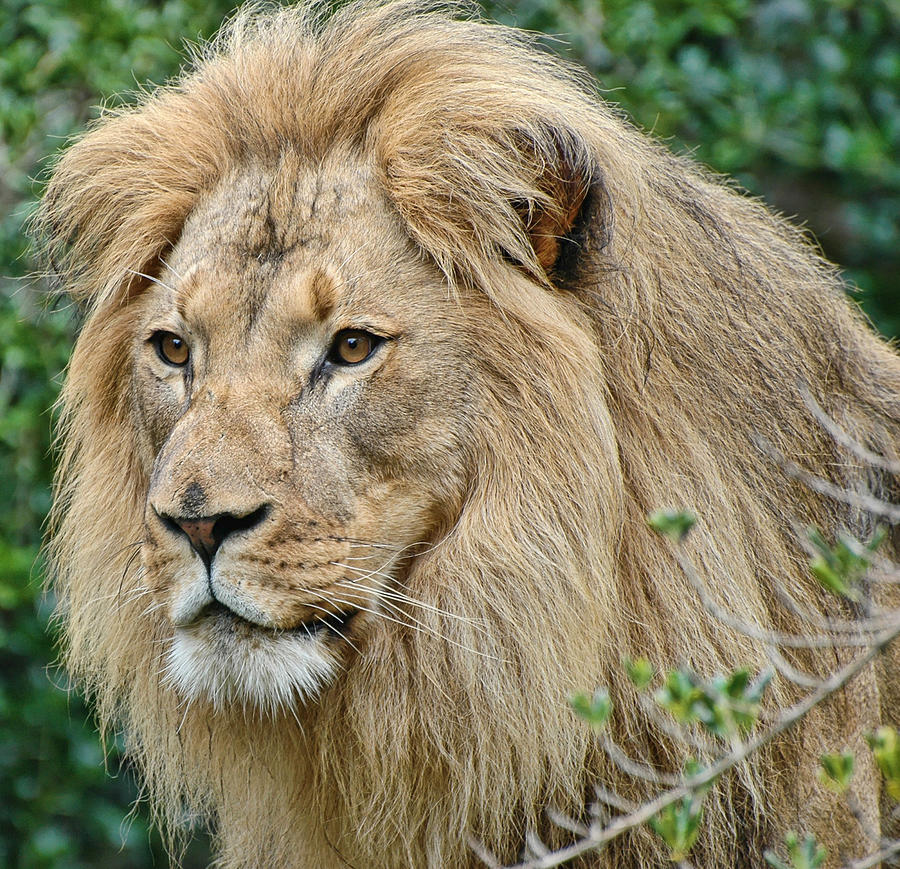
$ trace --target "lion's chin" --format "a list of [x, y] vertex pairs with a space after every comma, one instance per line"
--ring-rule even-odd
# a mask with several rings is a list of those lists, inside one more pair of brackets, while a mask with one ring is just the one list
[[187, 700], [207, 700], [218, 709], [237, 704], [275, 714], [314, 698], [333, 680], [341, 665], [337, 651], [329, 640], [334, 628], [304, 627], [290, 631], [275, 631], [262, 629], [230, 614], [222, 608], [189, 625], [176, 627], [167, 658], [165, 673], [165, 681]]

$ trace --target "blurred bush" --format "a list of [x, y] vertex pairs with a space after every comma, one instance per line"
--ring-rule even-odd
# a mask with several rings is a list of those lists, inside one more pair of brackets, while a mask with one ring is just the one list
[[[126, 869], [166, 864], [158, 838], [150, 834], [144, 812], [125, 817], [136, 793], [135, 782], [121, 766], [120, 746], [112, 745], [107, 763], [88, 713], [77, 694], [64, 692], [66, 677], [52, 667], [56, 653], [47, 630], [53, 601], [42, 598], [38, 552], [42, 526], [50, 503], [50, 417], [77, 320], [62, 299], [47, 313], [41, 295], [47, 288], [23, 278], [34, 269], [22, 229], [42, 186], [32, 180], [41, 170], [44, 160], [96, 114], [94, 104], [148, 81], [162, 81], [177, 70], [182, 39], [211, 34], [232, 5], [204, 0], [32, 0], [5, 0], [0, 7], [0, 530], [0, 730], [0, 866], [10, 869], [78, 869], [97, 866]], [[210, 859], [202, 839], [187, 856], [186, 866], [206, 866]]]
[[[41, 282], [24, 278], [34, 269], [21, 228], [42, 189], [37, 177], [46, 158], [92, 117], [101, 98], [114, 102], [146, 81], [163, 81], [178, 70], [182, 40], [210, 35], [232, 5], [220, 0], [5, 0], [0, 7], [0, 563], [0, 821], [0, 866], [16, 868], [147, 867], [166, 863], [142, 812], [124, 818], [136, 791], [115, 744], [106, 765], [89, 714], [76, 694], [59, 689], [66, 679], [52, 667], [55, 653], [46, 628], [53, 601], [41, 598], [38, 548], [49, 499], [50, 413], [77, 319], [62, 300], [43, 311]], [[900, 163], [900, 8], [895, 0], [721, 0], [522, 0], [513, 4], [486, 3], [489, 17], [563, 38], [548, 45], [595, 72], [609, 99], [619, 102], [638, 124], [739, 181], [750, 191], [808, 222], [829, 257], [845, 266], [867, 310], [886, 334], [900, 334]], [[208, 857], [203, 840], [187, 855], [186, 866], [206, 865]]]

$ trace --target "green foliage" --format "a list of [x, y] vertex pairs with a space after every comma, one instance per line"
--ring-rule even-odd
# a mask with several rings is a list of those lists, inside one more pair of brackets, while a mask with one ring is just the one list
[[569, 699], [569, 703], [578, 716], [590, 724], [593, 729], [598, 731], [604, 727], [608, 720], [612, 710], [612, 703], [607, 690], [603, 688], [599, 688], [590, 696], [585, 693], [575, 693]]
[[900, 332], [897, 277], [900, 272], [900, 20], [896, 0], [833, 0], [722, 0], [520, 0], [513, 6], [498, 1], [490, 7], [509, 22], [560, 36], [571, 52], [597, 75], [608, 99], [616, 100], [639, 125], [718, 171], [735, 176], [741, 184], [787, 214], [807, 222], [830, 259], [842, 265], [861, 290], [863, 304], [888, 336]]
[[163, 81], [177, 70], [180, 60], [178, 49], [186, 38], [195, 39], [202, 33], [211, 34], [233, 3], [196, 0], [6, 0], [0, 7], [0, 158], [0, 205], [10, 205], [0, 226], [0, 275], [19, 275], [28, 270], [27, 247], [21, 225], [33, 206], [33, 179], [44, 159], [96, 114], [95, 104], [102, 100], [114, 105], [147, 81]]
[[821, 756], [820, 761], [819, 778], [822, 783], [831, 790], [837, 793], [842, 793], [847, 790], [854, 771], [855, 759], [853, 754], [849, 752], [838, 754], [826, 754]]
[[[50, 502], [50, 409], [55, 401], [77, 318], [67, 305], [47, 313], [38, 294], [45, 288], [23, 277], [33, 269], [23, 228], [41, 186], [32, 182], [46, 157], [97, 113], [92, 107], [100, 99], [135, 89], [140, 81], [165, 79], [177, 69], [182, 38], [212, 32], [233, 4], [198, 0], [8, 0], [0, 6], [0, 470], [0, 667], [4, 673], [0, 693], [0, 865], [9, 869], [83, 869], [88, 866], [133, 869], [167, 864], [158, 840], [149, 836], [145, 815], [125, 816], [137, 793], [130, 772], [120, 768], [121, 748], [114, 742], [107, 762], [89, 715], [78, 695], [59, 690], [66, 680], [53, 666], [56, 655], [47, 627], [54, 601], [43, 598], [38, 554], [44, 521]], [[208, 865], [208, 850], [202, 840], [187, 855], [185, 867]]]
[[627, 658], [623, 660], [623, 665], [630, 680], [638, 690], [642, 690], [648, 687], [655, 677], [655, 669], [648, 659], [640, 657], [634, 660]]
[[885, 780], [885, 790], [892, 800], [900, 803], [900, 737], [895, 727], [881, 726], [873, 734], [866, 736], [873, 753], [877, 764]]
[[750, 730], [758, 718], [762, 696], [772, 676], [771, 672], [765, 673], [751, 683], [748, 669], [738, 669], [730, 674], [717, 676], [706, 682], [691, 671], [683, 668], [671, 670], [663, 687], [658, 690], [654, 696], [657, 703], [671, 713], [678, 722], [685, 725], [699, 723], [712, 734], [724, 738], [745, 734]]
[[649, 515], [647, 521], [651, 528], [676, 543], [681, 542], [696, 523], [696, 517], [687, 511], [669, 510], [658, 510]]
[[814, 837], [808, 835], [801, 841], [795, 831], [789, 831], [785, 836], [785, 843], [790, 863], [785, 863], [771, 851], [766, 851], [765, 856], [766, 862], [777, 869], [816, 869], [823, 864], [827, 856], [827, 850], [818, 845]]
[[[683, 798], [667, 806], [649, 821], [650, 826], [665, 842], [670, 852], [670, 859], [675, 862], [684, 860], [695, 843], [701, 827], [703, 812], [703, 800], [713, 783], [707, 783], [694, 789]], [[689, 760], [685, 766], [684, 773], [686, 780], [698, 775], [704, 770], [695, 761]]]
[[857, 584], [871, 565], [871, 558], [884, 539], [885, 531], [882, 527], [873, 536], [869, 543], [864, 545], [848, 534], [840, 534], [835, 545], [831, 547], [816, 528], [810, 527], [807, 531], [808, 539], [816, 553], [810, 562], [810, 571], [827, 590], [854, 601], [859, 600], [860, 592]]
[[669, 849], [672, 862], [684, 860], [693, 846], [699, 833], [702, 820], [702, 800], [692, 795], [690, 795], [662, 810], [659, 814], [649, 821], [650, 826], [663, 840]]

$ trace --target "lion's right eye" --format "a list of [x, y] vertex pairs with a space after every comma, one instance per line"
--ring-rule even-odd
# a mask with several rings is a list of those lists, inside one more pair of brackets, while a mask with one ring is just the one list
[[382, 337], [363, 330], [353, 329], [345, 329], [337, 333], [328, 354], [328, 359], [331, 363], [347, 366], [356, 365], [367, 360], [385, 339]]
[[187, 342], [182, 338], [174, 333], [166, 331], [159, 331], [152, 336], [151, 341], [155, 347], [158, 355], [163, 362], [174, 367], [184, 367], [190, 359], [190, 352]]

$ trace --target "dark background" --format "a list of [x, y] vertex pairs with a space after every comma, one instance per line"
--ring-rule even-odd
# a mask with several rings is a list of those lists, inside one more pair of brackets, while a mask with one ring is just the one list
[[[74, 333], [74, 317], [63, 302], [47, 307], [42, 282], [27, 276], [35, 269], [22, 228], [41, 191], [46, 158], [95, 115], [98, 101], [117, 103], [142, 84], [164, 81], [179, 69], [184, 41], [210, 36], [233, 4], [214, 0], [0, 0], [0, 674], [0, 865], [11, 869], [163, 866], [168, 864], [141, 805], [128, 817], [137, 790], [115, 744], [105, 760], [90, 714], [53, 664], [52, 600], [42, 597], [39, 546], [49, 500], [51, 411]], [[489, 17], [556, 36], [546, 44], [595, 72], [607, 98], [620, 104], [640, 126], [721, 172], [807, 226], [831, 260], [841, 263], [860, 303], [885, 335], [900, 334], [900, 1], [772, 0], [757, 3], [741, 0], [524, 0], [518, 3], [484, 4]], [[188, 867], [207, 865], [206, 842], [200, 839], [185, 858]]]

